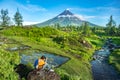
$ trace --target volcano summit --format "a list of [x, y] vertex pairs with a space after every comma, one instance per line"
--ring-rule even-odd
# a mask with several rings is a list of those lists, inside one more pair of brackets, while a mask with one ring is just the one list
[[87, 21], [85, 21], [80, 18], [71, 12], [67, 9], [55, 17], [46, 21], [45, 22], [36, 24], [38, 26], [51, 26], [57, 24], [61, 25], [62, 26], [72, 25], [75, 26], [80, 26], [85, 22], [89, 22], [87, 23], [91, 26], [98, 26]]

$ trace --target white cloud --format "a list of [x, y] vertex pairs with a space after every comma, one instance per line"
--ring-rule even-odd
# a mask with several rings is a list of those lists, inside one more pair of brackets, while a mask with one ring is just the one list
[[89, 16], [85, 15], [84, 17], [85, 19], [89, 19], [96, 18], [96, 16]]
[[75, 16], [80, 18], [82, 20], [86, 20], [94, 18], [96, 18], [96, 16], [94, 16], [82, 15], [75, 14]]
[[30, 25], [39, 23], [41, 22], [37, 22], [25, 21], [24, 23], [23, 21], [23, 25]]
[[84, 16], [82, 15], [75, 14], [75, 16], [79, 18], [81, 20], [85, 20]]

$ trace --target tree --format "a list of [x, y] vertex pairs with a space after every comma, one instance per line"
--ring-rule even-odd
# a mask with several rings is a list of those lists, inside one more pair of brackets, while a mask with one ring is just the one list
[[16, 25], [18, 26], [22, 26], [23, 19], [21, 14], [20, 13], [18, 9], [17, 10], [17, 11], [14, 16], [14, 20]]
[[2, 27], [6, 27], [9, 26], [10, 21], [10, 17], [8, 15], [8, 10], [6, 10], [8, 9], [4, 10], [2, 8], [0, 17], [1, 19], [1, 25]]
[[106, 29], [106, 33], [109, 35], [114, 35], [116, 31], [115, 27], [116, 25], [115, 20], [114, 22], [113, 18], [111, 14], [109, 22], [106, 24], [107, 28]]
[[96, 31], [96, 27], [92, 27], [91, 29], [94, 34]]
[[60, 28], [61, 28], [59, 23], [56, 23], [55, 25], [58, 30], [60, 30]]
[[89, 22], [85, 22], [83, 28], [83, 34], [88, 35], [90, 33], [90, 29], [88, 23]]
[[120, 23], [118, 26], [118, 30], [120, 30]]
[[119, 23], [117, 30], [117, 35], [120, 36], [120, 25]]

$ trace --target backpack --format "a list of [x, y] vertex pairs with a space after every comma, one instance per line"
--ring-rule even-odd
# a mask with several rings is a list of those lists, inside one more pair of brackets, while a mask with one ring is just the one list
[[34, 63], [34, 67], [35, 69], [38, 64], [38, 59], [36, 59]]

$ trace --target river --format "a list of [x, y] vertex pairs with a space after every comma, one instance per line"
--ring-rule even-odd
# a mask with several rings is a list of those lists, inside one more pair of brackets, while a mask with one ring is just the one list
[[105, 45], [103, 46], [105, 47], [101, 47], [103, 48], [95, 52], [94, 57], [93, 55], [94, 60], [92, 62], [91, 60], [92, 70], [94, 80], [120, 80], [120, 76], [113, 66], [108, 64], [108, 60], [111, 49], [113, 50], [114, 49], [113, 45], [109, 45], [112, 44], [113, 44], [111, 40], [107, 40]]

